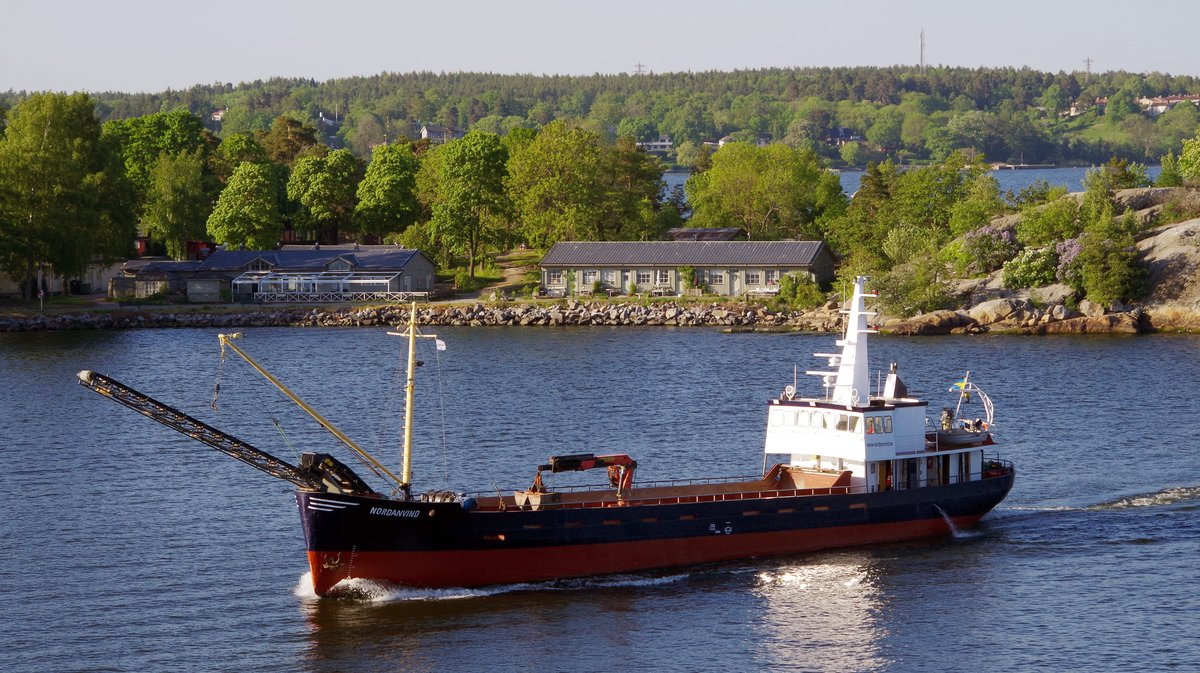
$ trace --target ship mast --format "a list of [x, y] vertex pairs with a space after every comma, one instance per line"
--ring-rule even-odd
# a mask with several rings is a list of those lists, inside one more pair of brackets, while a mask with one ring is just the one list
[[417, 336], [436, 339], [436, 335], [417, 334], [416, 325], [416, 301], [411, 303], [408, 329], [404, 332], [387, 332], [393, 336], [408, 336], [407, 374], [405, 416], [403, 444], [402, 478], [400, 482], [400, 487], [404, 493], [406, 500], [411, 498], [411, 465], [412, 451], [411, 451], [416, 367], [415, 344]]
[[221, 345], [221, 355], [223, 359], [226, 346], [231, 349], [286, 396], [374, 469], [381, 476], [385, 476], [395, 482], [403, 488], [405, 484], [381, 463], [300, 398], [280, 381], [236, 345], [233, 340], [242, 337], [241, 332], [232, 334], [219, 334], [218, 338]]

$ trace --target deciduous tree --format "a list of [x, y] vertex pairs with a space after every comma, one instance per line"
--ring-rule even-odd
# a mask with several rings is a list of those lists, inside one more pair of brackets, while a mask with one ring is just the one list
[[689, 178], [686, 189], [693, 211], [693, 225], [703, 227], [737, 227], [743, 229], [751, 240], [769, 240], [784, 237], [820, 238], [823, 220], [844, 211], [845, 201], [837, 176], [823, 169], [817, 157], [810, 150], [794, 149], [782, 144], [772, 144], [762, 149], [746, 143], [728, 143], [714, 154], [712, 169]]
[[474, 277], [476, 264], [483, 247], [499, 241], [509, 220], [511, 208], [504, 186], [508, 156], [505, 146], [497, 135], [473, 131], [462, 138], [448, 144], [440, 154], [440, 178], [436, 186], [436, 199], [433, 203], [433, 216], [430, 222], [431, 231], [467, 259], [469, 277]]
[[268, 165], [245, 162], [235, 170], [221, 194], [207, 222], [207, 231], [214, 241], [239, 249], [267, 250], [275, 248], [282, 232], [277, 196], [276, 176]]
[[388, 234], [402, 232], [416, 220], [419, 209], [416, 199], [416, 175], [419, 168], [419, 163], [409, 144], [378, 145], [373, 149], [371, 161], [367, 166], [363, 180], [357, 185], [357, 203], [354, 213], [355, 230], [368, 237], [381, 239]]
[[29, 297], [35, 269], [45, 263], [64, 278], [81, 274], [92, 260], [126, 255], [133, 248], [135, 202], [113, 141], [103, 138], [92, 99], [84, 94], [45, 94], [32, 95], [11, 109], [0, 145], [0, 267], [16, 279], [23, 279], [23, 293]]
[[205, 189], [203, 172], [205, 161], [200, 150], [184, 151], [174, 154], [163, 153], [151, 169], [144, 211], [142, 220], [150, 236], [165, 243], [169, 255], [175, 259], [183, 259], [186, 255], [186, 242], [192, 240], [200, 240], [206, 236], [206, 223], [212, 208], [212, 201]]
[[310, 154], [299, 157], [296, 161], [287, 184], [287, 197], [301, 205], [298, 218], [302, 224], [311, 226], [315, 232], [314, 238], [322, 243], [338, 243], [340, 231], [349, 225], [357, 202], [356, 192], [362, 173], [362, 166], [349, 150], [342, 149], [333, 151], [324, 156]]

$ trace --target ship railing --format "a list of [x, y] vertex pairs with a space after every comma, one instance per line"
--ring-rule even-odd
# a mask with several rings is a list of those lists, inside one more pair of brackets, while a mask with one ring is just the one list
[[[728, 492], [714, 491], [697, 493], [653, 495], [638, 498], [637, 490], [659, 487], [710, 485], [733, 483], [757, 484], [762, 482], [759, 477], [730, 477], [724, 478], [681, 479], [641, 482], [635, 486], [631, 495], [623, 499], [617, 499], [614, 488], [606, 485], [567, 486], [553, 489], [557, 493], [593, 493], [598, 497], [581, 500], [571, 500], [559, 502], [542, 502], [539, 509], [577, 509], [622, 506], [645, 506], [788, 498], [873, 493], [882, 490], [876, 485], [854, 485], [787, 489], [765, 488], [751, 488]], [[1013, 464], [996, 456], [984, 457], [984, 471], [970, 474], [970, 480], [1001, 478], [1011, 473]], [[907, 488], [901, 484], [887, 490], [899, 491], [958, 484], [958, 479], [940, 480], [927, 479]], [[495, 496], [495, 492], [488, 493], [480, 492], [478, 496]]]
[[[860, 493], [866, 493], [871, 490], [865, 485], [784, 489], [751, 489], [728, 492], [717, 492], [678, 494], [667, 494], [638, 497], [636, 492], [638, 488], [649, 488], [651, 483], [643, 483], [635, 487], [632, 495], [619, 500], [611, 487], [597, 487], [602, 490], [592, 491], [590, 487], [580, 487], [575, 491], [595, 492], [599, 497], [594, 499], [540, 503], [539, 509], [578, 509], [623, 506], [644, 506], [686, 504], [750, 500], [760, 500]], [[555, 492], [565, 492], [567, 489], [555, 489]], [[711, 483], [714, 480], [696, 480]], [[686, 479], [671, 482], [678, 483]]]

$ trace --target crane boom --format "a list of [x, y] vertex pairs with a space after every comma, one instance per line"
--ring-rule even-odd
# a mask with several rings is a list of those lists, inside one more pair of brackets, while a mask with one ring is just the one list
[[310, 470], [306, 471], [277, 458], [245, 442], [212, 427], [174, 408], [160, 402], [111, 378], [95, 372], [85, 370], [78, 373], [79, 382], [87, 388], [240, 461], [248, 464], [272, 476], [292, 483], [303, 488], [323, 490], [321, 475]]

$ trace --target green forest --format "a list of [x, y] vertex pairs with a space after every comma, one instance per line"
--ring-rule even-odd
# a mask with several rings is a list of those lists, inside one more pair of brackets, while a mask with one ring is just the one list
[[[1097, 165], [1112, 156], [1150, 163], [1194, 134], [1200, 119], [1195, 105], [1176, 105], [1159, 116], [1143, 114], [1138, 99], [1200, 93], [1200, 82], [1195, 77], [1119, 72], [1091, 73], [1040, 72], [1025, 68], [890, 67], [764, 69], [724, 72], [563, 76], [507, 75], [479, 73], [390, 73], [325, 81], [290, 79], [198, 85], [185, 90], [143, 94], [93, 93], [101, 121], [125, 119], [182, 108], [196, 114], [219, 136], [269, 131], [276, 117], [287, 116], [320, 129], [323, 142], [367, 160], [374, 145], [417, 137], [422, 124], [505, 135], [514, 128], [541, 128], [553, 120], [569, 120], [610, 138], [625, 134], [639, 141], [669, 136], [676, 150], [671, 160], [686, 166], [696, 162], [704, 144], [727, 136], [751, 142], [761, 137], [796, 147], [809, 147], [835, 165], [864, 165], [869, 161], [943, 161], [953, 150], [981, 151], [989, 161]], [[0, 108], [10, 108], [26, 96], [25, 92], [0, 93]], [[220, 110], [220, 123], [211, 119]]]
[[[281, 80], [149, 95], [7, 94], [0, 121], [0, 268], [32, 294], [37, 269], [75, 277], [93, 260], [129, 257], [137, 235], [148, 237], [152, 252], [184, 259], [189, 241], [207, 241], [238, 248], [269, 249], [281, 241], [395, 243], [422, 250], [466, 286], [498, 252], [524, 246], [539, 251], [563, 240], [651, 240], [678, 226], [739, 228], [750, 240], [825, 239], [839, 258], [841, 276], [874, 275], [891, 312], [909, 314], [953, 305], [952, 280], [1001, 270], [1014, 287], [1064, 281], [1100, 304], [1138, 299], [1142, 276], [1132, 246], [1141, 226], [1122, 214], [1111, 197], [1116, 189], [1148, 185], [1145, 163], [1162, 163], [1160, 186], [1186, 185], [1200, 180], [1200, 137], [1195, 104], [1185, 99], [1156, 117], [1136, 109], [1138, 97], [1197, 90], [1194, 79], [1112, 73], [1085, 78], [1014, 70], [872, 68], [585, 77], [411, 74], [317, 82]], [[1001, 193], [986, 164], [997, 156], [1024, 161], [1094, 161], [1082, 200], [1040, 183], [1018, 194]], [[831, 167], [848, 162], [867, 165], [860, 191], [850, 200]], [[664, 192], [663, 170], [675, 160], [693, 169], [684, 191]], [[470, 130], [445, 143], [413, 138], [425, 122]], [[648, 154], [635, 143], [666, 133], [677, 143], [671, 157]], [[821, 293], [791, 282], [782, 301], [819, 302]], [[1094, 102], [1074, 118], [1058, 113], [1085, 100]], [[1015, 224], [996, 228], [994, 218], [1017, 213]]]

